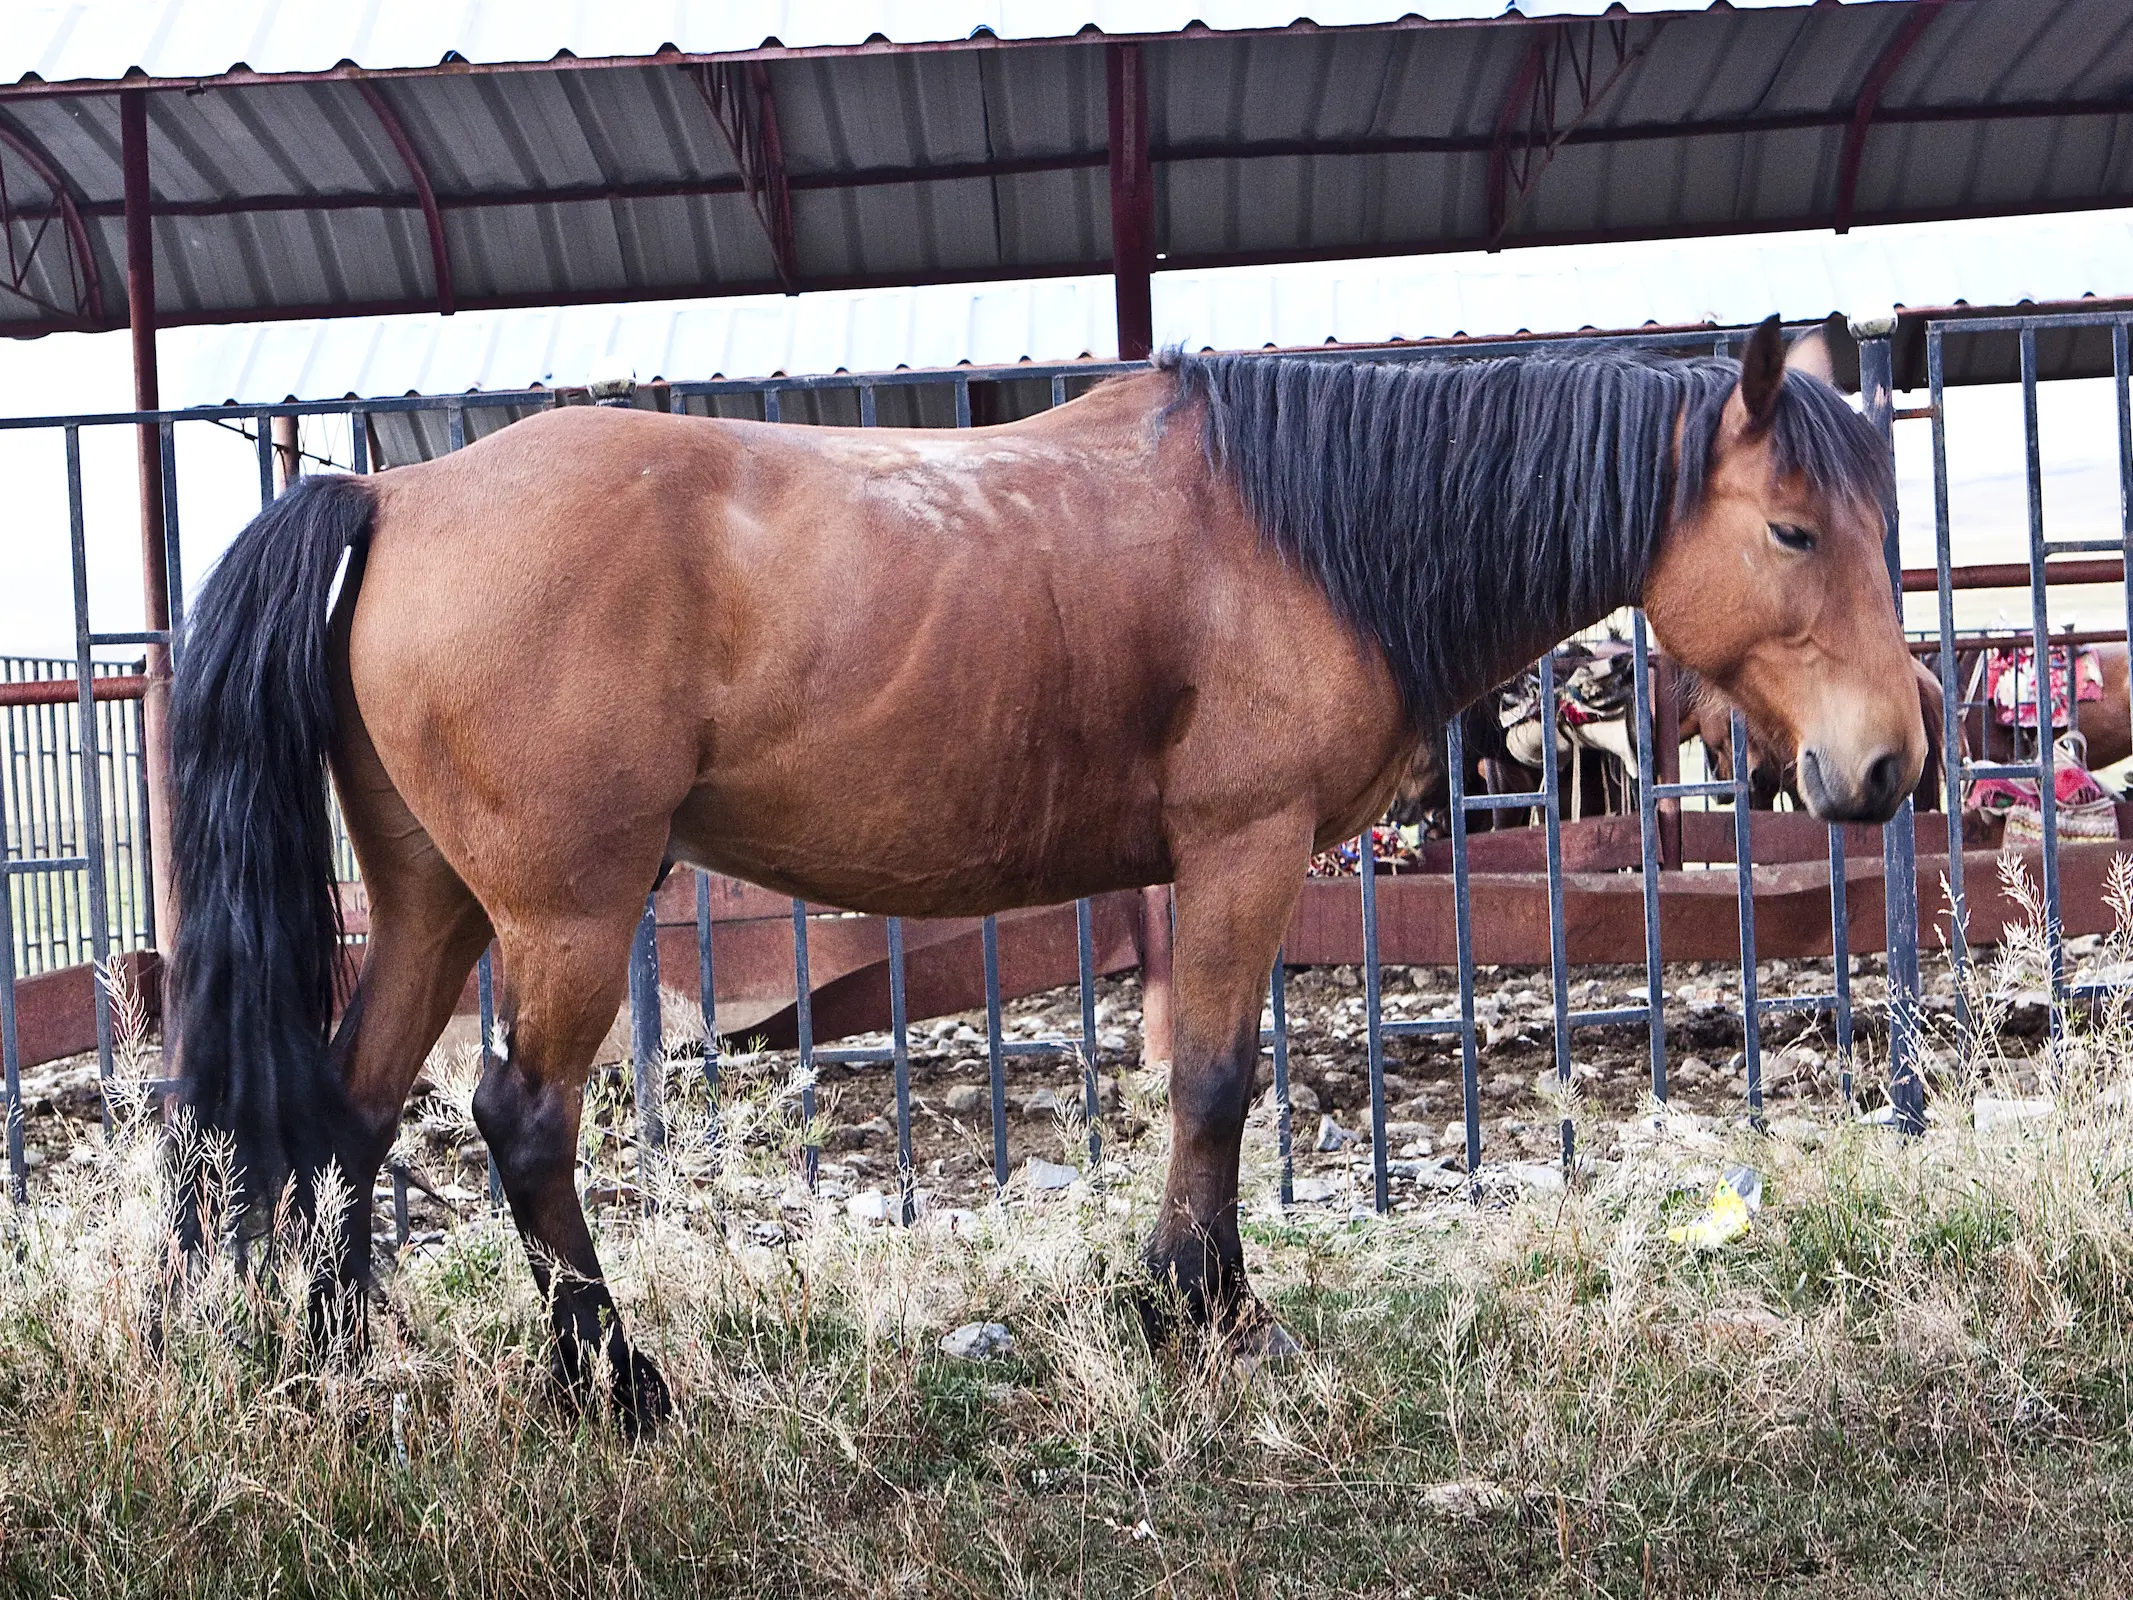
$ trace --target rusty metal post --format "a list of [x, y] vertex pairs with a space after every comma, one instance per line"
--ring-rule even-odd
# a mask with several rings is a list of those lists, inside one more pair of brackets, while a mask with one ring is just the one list
[[[147, 140], [147, 91], [123, 90], [120, 98], [128, 304], [134, 374], [134, 403], [137, 411], [159, 410], [154, 262]], [[163, 844], [172, 837], [173, 802], [168, 723], [172, 650], [168, 642], [150, 642], [145, 648], [147, 686], [142, 705], [142, 736], [149, 816], [150, 860], [157, 947], [166, 952], [174, 949], [179, 912], [169, 853]], [[167, 633], [171, 624], [170, 587], [165, 520], [163, 461], [158, 428], [144, 424], [137, 431], [144, 630]]]
[[270, 422], [276, 493], [284, 492], [302, 476], [298, 423], [295, 415], [275, 415]]
[[1174, 1026], [1173, 1022], [1171, 889], [1165, 885], [1144, 888], [1142, 906], [1143, 1063], [1147, 1066], [1167, 1065], [1174, 1057]]
[[1153, 348], [1151, 277], [1155, 256], [1154, 189], [1149, 151], [1148, 106], [1141, 47], [1130, 43], [1106, 46], [1109, 159], [1109, 193], [1119, 358], [1123, 360], [1147, 359]]

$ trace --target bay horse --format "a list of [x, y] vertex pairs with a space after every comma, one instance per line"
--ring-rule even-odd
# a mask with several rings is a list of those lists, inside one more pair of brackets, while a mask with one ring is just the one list
[[[1637, 601], [1667, 646], [1798, 754], [1807, 803], [1828, 818], [1886, 819], [1918, 774], [1925, 742], [1879, 550], [1892, 469], [1883, 441], [1829, 386], [1787, 368], [1775, 317], [1733, 361], [1654, 362], [1607, 354], [1399, 364], [1176, 353], [1037, 417], [962, 433], [816, 428], [588, 408], [550, 410], [439, 460], [372, 476], [311, 477], [242, 530], [198, 594], [174, 695], [175, 861], [183, 917], [169, 993], [182, 1108], [230, 1141], [245, 1216], [288, 1197], [342, 1244], [323, 1294], [359, 1309], [370, 1272], [370, 1192], [413, 1080], [492, 933], [501, 946], [501, 1037], [473, 1104], [552, 1317], [554, 1375], [575, 1393], [605, 1372], [625, 1428], [666, 1414], [667, 1386], [619, 1325], [572, 1178], [583, 1084], [624, 992], [627, 953], [649, 889], [676, 860], [865, 913], [961, 917], [1163, 882], [1176, 885], [1172, 1158], [1144, 1257], [1166, 1307], [1248, 1350], [1293, 1348], [1249, 1291], [1237, 1223], [1238, 1175], [1266, 978], [1313, 856], [1381, 814], [1420, 736], [1556, 641]], [[331, 771], [370, 898], [371, 930], [353, 993], [335, 1028], [338, 943], [324, 780]], [[179, 1183], [180, 1241], [203, 1249], [202, 1207]], [[326, 1168], [345, 1176], [340, 1217], [316, 1215]]]

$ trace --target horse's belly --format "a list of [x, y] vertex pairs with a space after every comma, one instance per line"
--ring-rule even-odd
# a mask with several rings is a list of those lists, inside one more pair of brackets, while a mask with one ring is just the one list
[[805, 760], [806, 776], [712, 772], [673, 817], [673, 857], [782, 892], [862, 911], [909, 916], [971, 915], [1028, 905], [1054, 903], [1114, 888], [1164, 881], [1169, 873], [1156, 780], [1132, 761], [1063, 774], [1054, 763], [1004, 754], [988, 762], [965, 750], [918, 760], [847, 759], [818, 749]]

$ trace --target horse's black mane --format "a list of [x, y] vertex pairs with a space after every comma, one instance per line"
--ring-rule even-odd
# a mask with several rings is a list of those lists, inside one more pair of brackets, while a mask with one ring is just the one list
[[[1415, 723], [1429, 727], [1566, 634], [1638, 599], [1662, 530], [1699, 504], [1722, 407], [1739, 380], [1739, 363], [1719, 358], [1663, 362], [1610, 354], [1374, 364], [1258, 355], [1187, 355], [1171, 349], [1159, 361], [1178, 382], [1167, 416], [1204, 401], [1203, 442], [1210, 462], [1231, 479], [1266, 536], [1316, 578], [1349, 623], [1381, 642]], [[1876, 432], [1825, 382], [1788, 372], [1772, 427], [1777, 469], [1887, 504], [1893, 499], [1892, 463]], [[1678, 464], [1673, 444], [1677, 418], [1684, 423]]]

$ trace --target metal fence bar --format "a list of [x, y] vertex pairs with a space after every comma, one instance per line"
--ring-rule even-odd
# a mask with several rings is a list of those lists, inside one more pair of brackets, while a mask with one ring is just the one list
[[815, 1045], [813, 1031], [806, 903], [797, 898], [792, 901], [796, 987], [796, 1021], [800, 1094], [800, 1113], [803, 1129], [803, 1176], [808, 1189], [814, 1189], [819, 1173], [820, 1153], [816, 1127]]
[[1455, 715], [1447, 723], [1449, 804], [1454, 880], [1455, 932], [1460, 1007], [1461, 1077], [1466, 1167], [1471, 1187], [1477, 1188], [1482, 1151], [1474, 990], [1474, 965], [1468, 856], [1467, 797], [1465, 793], [1462, 719]]
[[[2133, 642], [2133, 360], [2129, 360], [2129, 327], [2123, 319], [2112, 324], [2113, 380], [2117, 428], [2117, 446], [2120, 478], [2122, 587], [2129, 642]], [[2133, 715], [2133, 704], [2129, 704], [2129, 715]]]
[[[1092, 1177], [1102, 1158], [1101, 1104], [1095, 1012], [1096, 1002], [1092, 903], [1085, 897], [1076, 901], [1077, 964], [1082, 1042], [1083, 1096], [1087, 1159]], [[1055, 390], [1063, 387], [1063, 380], [1055, 380]]]
[[[1924, 1088], [1920, 1059], [1923, 1045], [1919, 1025], [1921, 999], [1914, 803], [1908, 794], [1882, 833], [1891, 1101], [1899, 1128], [1916, 1133], [1924, 1128]], [[1865, 416], [1892, 448], [1893, 415], [1891, 334], [1895, 319], [1853, 322], [1852, 331], [1858, 342], [1861, 392]], [[1893, 502], [1885, 509], [1884, 554], [1893, 600], [1900, 620], [1903, 598], [1898, 509]]]
[[662, 1105], [663, 1050], [656, 895], [648, 895], [633, 938], [628, 970], [628, 986], [631, 1026], [632, 1080], [638, 1128], [637, 1153], [640, 1192], [649, 1200], [649, 1179], [656, 1173], [659, 1155], [666, 1141]]
[[1269, 977], [1277, 1151], [1280, 1171], [1279, 1188], [1280, 1203], [1285, 1208], [1294, 1203], [1293, 1129], [1290, 1091], [1286, 1008], [1286, 965], [1284, 955], [1278, 951]]
[[[1952, 538], [1945, 407], [1943, 335], [1936, 327], [1926, 336], [1934, 496], [1937, 626], [1940, 649], [1939, 672], [1943, 704], [1943, 796], [1947, 841], [1947, 880], [1951, 914], [1949, 944], [1953, 972], [1959, 1048], [1967, 1055], [1971, 1044], [1972, 1023], [1967, 982], [1970, 960], [1964, 876], [1962, 722], [1960, 667], [1956, 648], [1952, 578]], [[1989, 726], [1990, 711], [1987, 707], [1980, 727]]]
[[1756, 947], [1748, 729], [1742, 713], [1736, 708], [1731, 714], [1730, 731], [1733, 770], [1735, 859], [1740, 948], [1744, 1063], [1747, 1101], [1752, 1123], [1760, 1128], [1763, 1108], [1760, 1013]]
[[[494, 1070], [500, 1058], [497, 1048], [493, 944], [483, 949], [476, 965], [480, 1070], [483, 1078]], [[500, 1209], [504, 1202], [502, 1182], [494, 1152], [490, 1149], [486, 1162], [486, 1189], [491, 1209]]]
[[1554, 647], [1540, 658], [1539, 674], [1544, 723], [1542, 738], [1543, 793], [1548, 797], [1543, 812], [1548, 888], [1549, 937], [1554, 1058], [1558, 1090], [1564, 1097], [1559, 1117], [1560, 1162], [1566, 1175], [1574, 1170], [1574, 1124], [1569, 1112], [1568, 1095], [1572, 1079], [1570, 1007], [1568, 993], [1568, 959], [1563, 897], [1563, 869], [1561, 835], [1560, 768], [1557, 738], [1560, 714], [1557, 706]]
[[159, 428], [159, 439], [163, 488], [164, 539], [168, 600], [168, 646], [171, 667], [176, 670], [182, 650], [184, 626], [184, 593], [177, 467], [173, 425], [166, 421]]
[[901, 1225], [909, 1226], [916, 1220], [917, 1202], [913, 1147], [907, 1019], [907, 995], [904, 956], [903, 918], [887, 918], [886, 931], [890, 987], [892, 1052], [896, 1117], [898, 1192], [898, 1214]]
[[100, 1121], [108, 1137], [112, 1122], [113, 1031], [109, 986], [110, 964], [110, 928], [102, 816], [102, 784], [97, 737], [98, 723], [94, 691], [81, 453], [79, 429], [68, 428], [64, 435], [69, 517], [70, 560], [75, 628], [81, 786], [80, 811], [81, 849], [85, 862], [99, 1079]]
[[1006, 1113], [1005, 1059], [1008, 1052], [1003, 1047], [997, 921], [993, 916], [983, 918], [982, 935], [993, 1163], [996, 1187], [1004, 1190], [1011, 1174]]
[[1373, 1209], [1381, 1215], [1389, 1210], [1389, 1169], [1387, 1164], [1384, 1071], [1376, 873], [1375, 822], [1366, 825], [1357, 844], [1363, 931], [1363, 971], [1367, 1048], [1367, 1068], [1371, 1141]]
[[716, 1010], [716, 993], [709, 874], [698, 871], [695, 900], [700, 1015], [704, 1034], [702, 1068], [707, 1100], [706, 1144], [715, 1161], [721, 1153], [720, 1075], [721, 1049]]
[[1852, 1006], [1848, 914], [1848, 870], [1847, 847], [1843, 824], [1830, 826], [1828, 853], [1831, 905], [1833, 983], [1832, 1009], [1835, 1015], [1840, 1068], [1840, 1098], [1849, 1106], [1853, 1093], [1852, 1055], [1854, 1043], [1854, 1023]]
[[1668, 732], [1660, 728], [1652, 693], [1647, 624], [1641, 609], [1632, 613], [1633, 709], [1637, 730], [1637, 783], [1646, 977], [1646, 1001], [1651, 1095], [1663, 1105], [1667, 1098], [1667, 1057], [1664, 1004], [1665, 994], [1661, 948], [1660, 880], [1661, 859], [1655, 774], [1655, 746]]
[[[2037, 389], [2036, 329], [2026, 326], [2019, 335], [2028, 518], [2033, 667], [2036, 701], [2037, 779], [2043, 840], [2041, 868], [2050, 972], [2050, 1037], [2055, 1048], [2063, 1038], [2065, 977], [2057, 832], [2054, 723], [2052, 709], [2046, 549]], [[2070, 669], [2067, 687], [2070, 724], [2076, 712], [2078, 689]]]
[[4, 1088], [6, 1137], [10, 1197], [17, 1204], [28, 1203], [27, 1156], [21, 1088], [16, 999], [12, 897], [12, 864], [0, 856], [0, 1088]]

